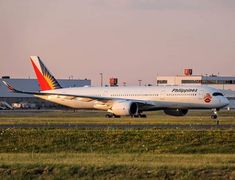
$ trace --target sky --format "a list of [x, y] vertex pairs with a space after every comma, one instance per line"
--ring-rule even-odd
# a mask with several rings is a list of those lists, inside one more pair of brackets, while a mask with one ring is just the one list
[[92, 80], [92, 85], [99, 85], [101, 72], [103, 73], [105, 82], [111, 77], [119, 77], [119, 84], [125, 82], [129, 85], [137, 85], [139, 79], [144, 84], [155, 84], [157, 75], [181, 75], [184, 68], [192, 68], [195, 75], [208, 74], [235, 75], [235, 0], [229, 0], [39, 0], [0, 0], [0, 76], [7, 75], [14, 77], [34, 78], [35, 76], [29, 60], [30, 55], [38, 55], [43, 61], [56, 78], [67, 78], [72, 75], [74, 79], [82, 79], [87, 78]]

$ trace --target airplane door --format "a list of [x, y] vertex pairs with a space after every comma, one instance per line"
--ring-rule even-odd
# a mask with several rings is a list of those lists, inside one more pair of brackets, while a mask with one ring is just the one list
[[203, 96], [205, 92], [203, 91], [205, 90], [201, 90], [199, 91], [199, 95], [198, 99], [201, 100], [203, 99]]
[[108, 93], [109, 94], [107, 90], [104, 90], [103, 92], [103, 96], [106, 97], [108, 97]]
[[166, 93], [165, 89], [162, 89], [160, 93], [160, 100], [165, 100]]

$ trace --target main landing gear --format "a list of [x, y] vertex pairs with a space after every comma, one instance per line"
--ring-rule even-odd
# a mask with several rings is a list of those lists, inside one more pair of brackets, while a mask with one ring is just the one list
[[144, 114], [138, 113], [140, 114], [132, 115], [130, 116], [133, 118], [146, 118], [147, 116], [148, 115]]
[[[138, 113], [140, 114], [132, 115], [130, 116], [133, 118], [146, 118], [147, 116], [148, 115], [144, 114]], [[119, 118], [122, 117], [114, 114], [113, 114], [106, 114], [105, 117], [108, 118]]]
[[219, 125], [219, 121], [217, 109], [214, 109], [212, 110], [211, 119], [216, 121], [217, 125]]
[[108, 118], [119, 118], [122, 117], [114, 114], [113, 114], [106, 114], [105, 117]]
[[138, 111], [138, 113], [134, 115], [131, 115], [132, 118], [147, 118], [147, 115], [145, 113], [144, 115], [142, 111]]

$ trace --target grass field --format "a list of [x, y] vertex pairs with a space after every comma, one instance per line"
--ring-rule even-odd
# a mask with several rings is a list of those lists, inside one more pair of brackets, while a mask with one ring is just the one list
[[[183, 129], [44, 129], [0, 129], [0, 179], [96, 179], [235, 179], [235, 129], [213, 129], [205, 130]], [[100, 123], [153, 124], [212, 124], [216, 123], [209, 118], [210, 112], [204, 111], [203, 112], [195, 111], [184, 117], [173, 117], [167, 116], [160, 112], [150, 113], [147, 119], [134, 119], [130, 118], [110, 119], [103, 118], [104, 113], [96, 112], [86, 112], [57, 111], [53, 112], [16, 112], [12, 113], [0, 112], [0, 124], [5, 124], [34, 123], [38, 124], [59, 123], [70, 123], [74, 124], [85, 123]], [[220, 119], [222, 124], [235, 124], [235, 112], [222, 112], [220, 114]]]
[[235, 135], [234, 130], [181, 130], [159, 129], [128, 130], [120, 129], [92, 130], [62, 129], [5, 129], [0, 131], [0, 178], [16, 178], [20, 179], [31, 178], [50, 178], [55, 177], [64, 179], [71, 178], [82, 178], [121, 179], [126, 178], [130, 179], [151, 178], [170, 179], [175, 178], [186, 179], [190, 178], [197, 179], [219, 179], [231, 179], [235, 178]]
[[235, 153], [235, 135], [234, 130], [183, 130], [153, 129], [139, 130], [129, 129], [131, 130], [117, 129], [96, 130], [88, 129], [86, 130], [70, 129], [5, 129], [0, 131], [0, 152], [3, 153], [11, 152], [24, 153], [32, 152], [41, 153], [69, 152], [80, 153], [91, 153], [95, 152], [100, 153], [140, 153], [151, 152], [155, 154], [166, 153], [182, 154], [189, 153], [187, 154], [198, 153], [196, 154], [205, 153]]
[[78, 178], [85, 178], [118, 179], [135, 179], [150, 178], [171, 179], [175, 178], [186, 179], [190, 178], [193, 179], [233, 179], [235, 176], [235, 155], [218, 154], [208, 155], [194, 155], [182, 154], [180, 155], [164, 154], [159, 155], [146, 153], [144, 154], [110, 154], [88, 153], [48, 153], [44, 154], [24, 153], [18, 154], [0, 154], [1, 156], [0, 177], [4, 178], [13, 176], [16, 178], [34, 178], [38, 177], [43, 178], [50, 178], [58, 177], [59, 179]]

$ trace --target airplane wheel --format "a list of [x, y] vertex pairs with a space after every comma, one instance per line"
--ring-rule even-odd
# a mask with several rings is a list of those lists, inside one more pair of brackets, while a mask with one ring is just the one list
[[211, 119], [217, 119], [219, 117], [217, 115], [213, 114], [212, 116], [211, 114]]
[[105, 117], [108, 118], [112, 118], [112, 115], [110, 114], [106, 114]]
[[148, 116], [145, 114], [140, 114], [141, 119], [142, 118], [146, 118]]

